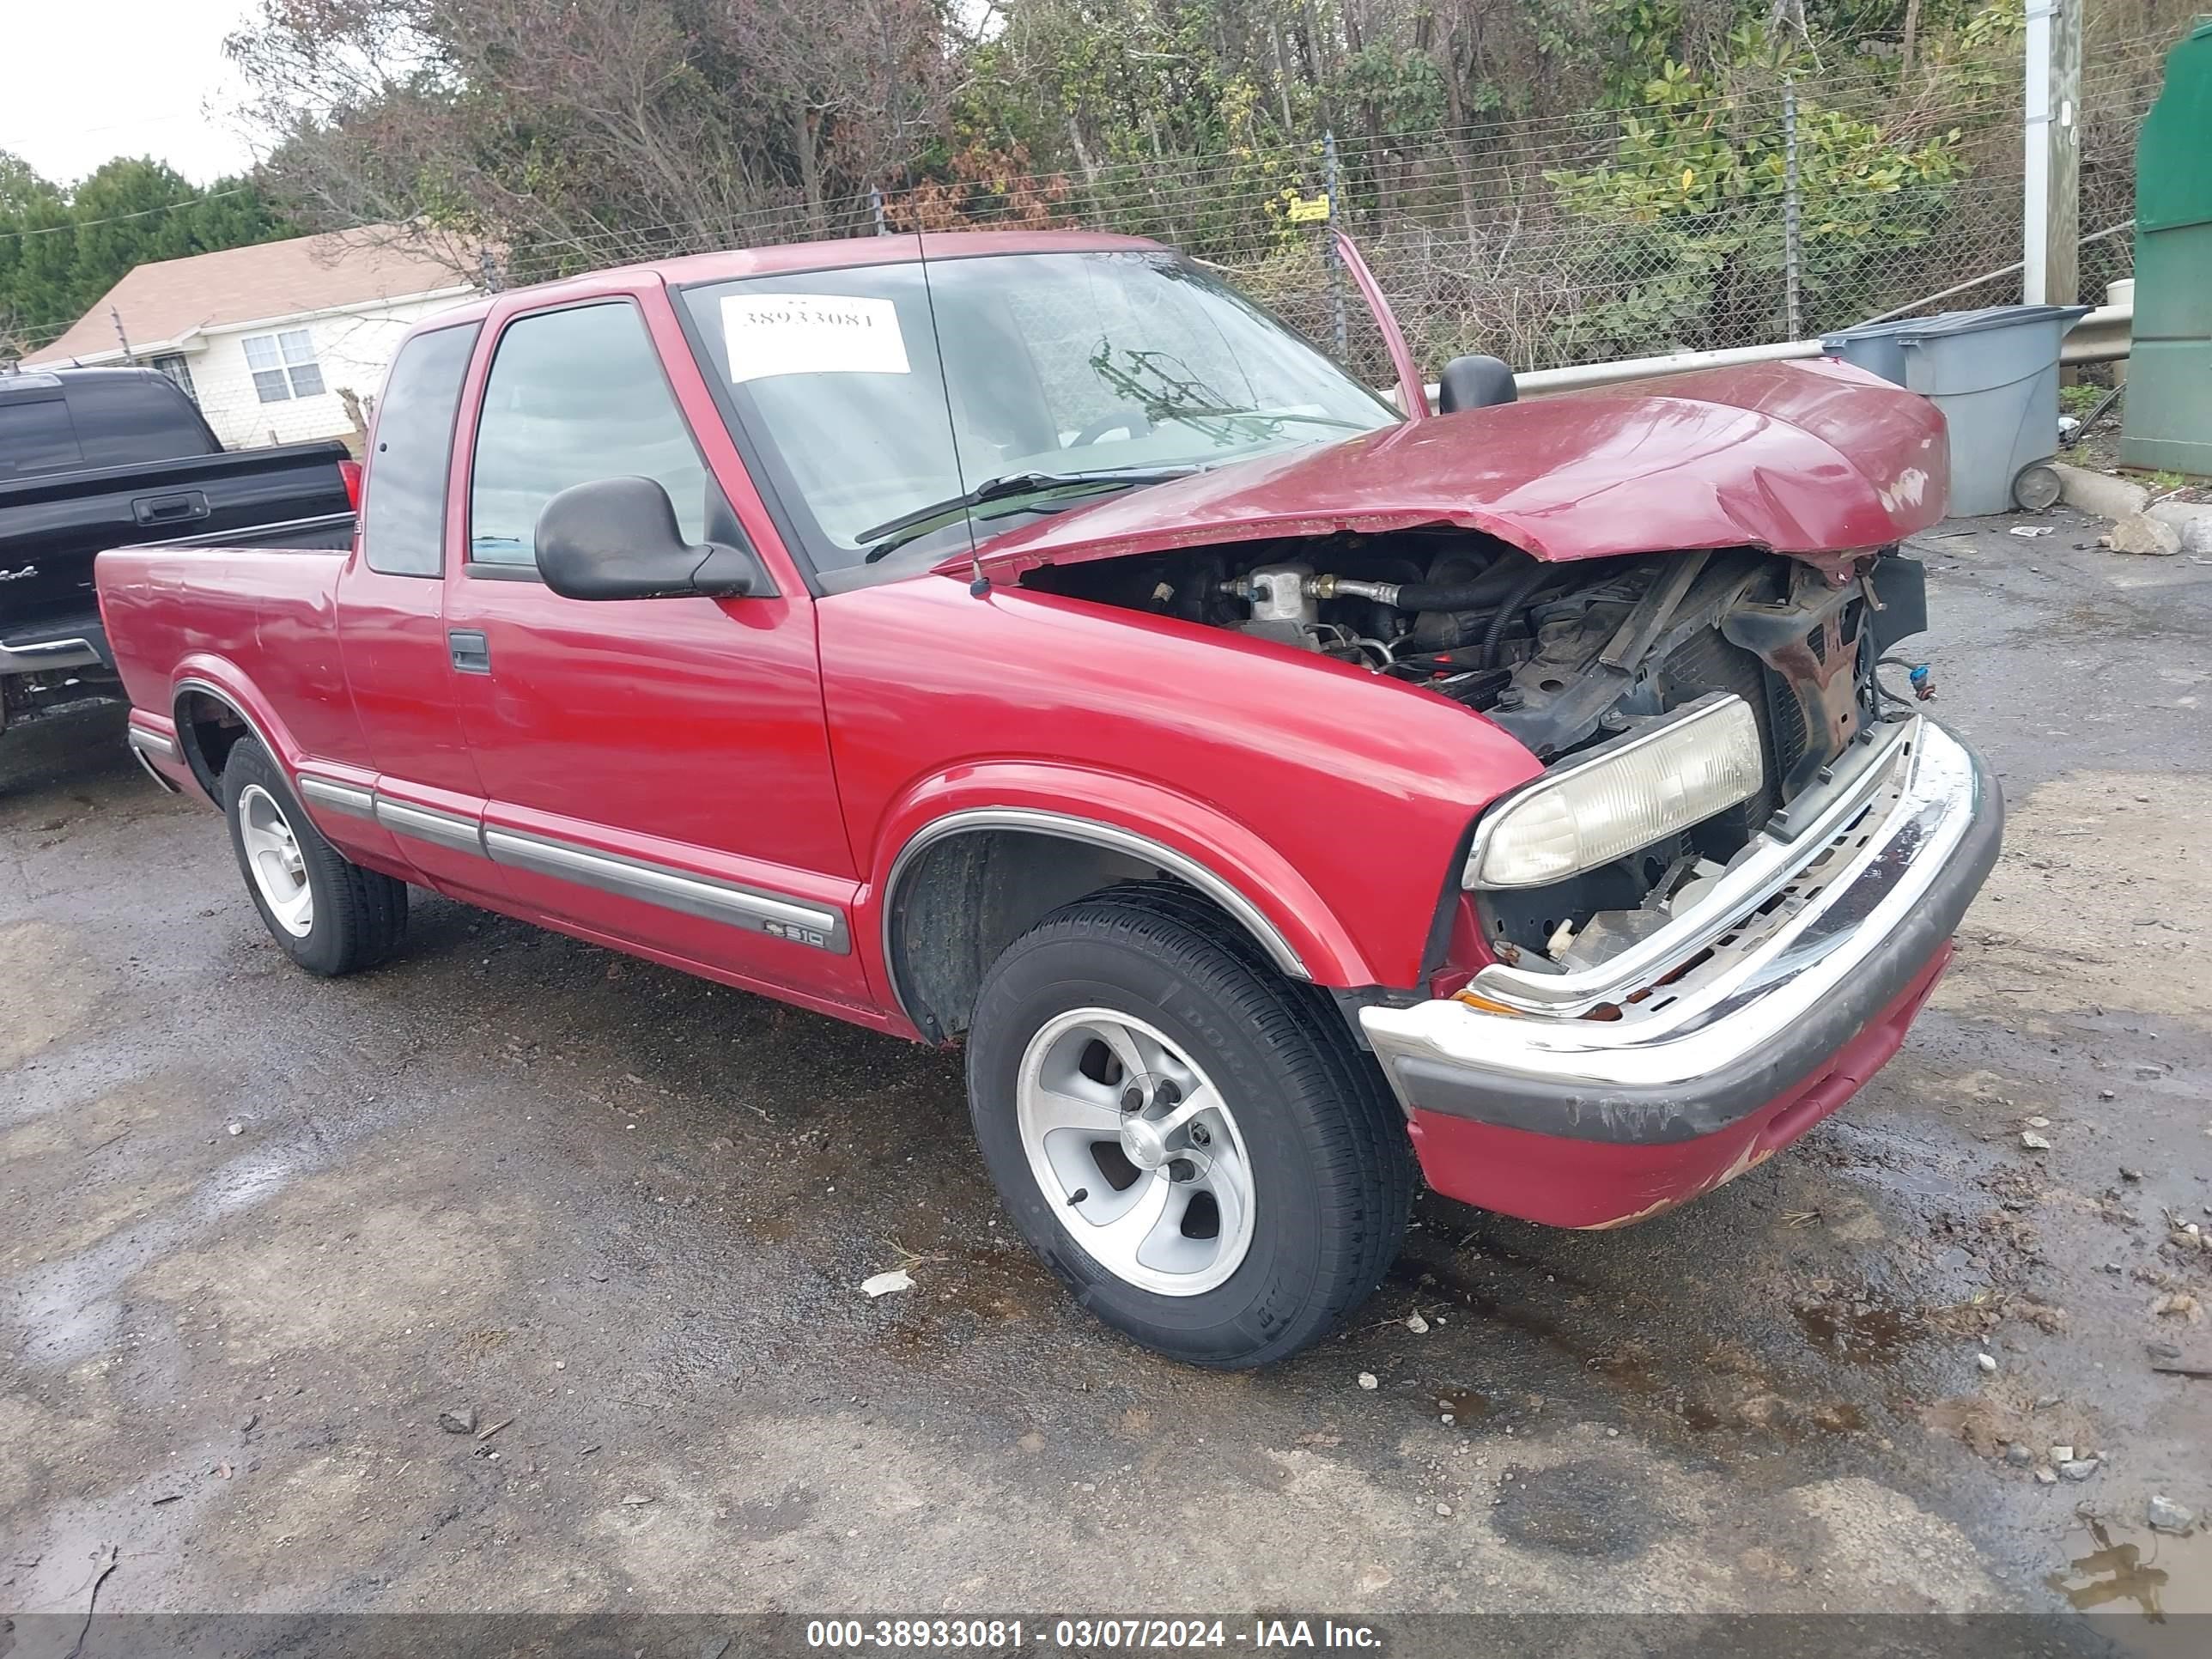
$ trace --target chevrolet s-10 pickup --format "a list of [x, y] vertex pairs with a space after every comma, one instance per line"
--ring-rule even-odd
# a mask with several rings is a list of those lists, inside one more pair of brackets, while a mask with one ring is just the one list
[[2002, 809], [1990, 773], [1882, 665], [1927, 619], [1922, 569], [1899, 545], [1943, 513], [1948, 443], [1929, 403], [1835, 362], [1769, 362], [1522, 403], [1494, 359], [1447, 366], [1434, 410], [1385, 307], [1376, 311], [1401, 384], [1381, 397], [1212, 275], [1150, 241], [1073, 232], [889, 237], [690, 257], [490, 296], [421, 322], [400, 348], [374, 416], [357, 536], [346, 551], [153, 546], [101, 554], [97, 598], [131, 708], [127, 739], [157, 781], [216, 803], [267, 930], [301, 968], [335, 976], [388, 957], [416, 886], [906, 1038], [962, 1042], [980, 1158], [1021, 1233], [1100, 1319], [1159, 1351], [1206, 1366], [1259, 1365], [1316, 1340], [1375, 1288], [1401, 1242], [1415, 1178], [1467, 1203], [1569, 1228], [1613, 1227], [1659, 1213], [1744, 1172], [1844, 1103], [1894, 1052], [1948, 960], [1952, 932], [1996, 857]]

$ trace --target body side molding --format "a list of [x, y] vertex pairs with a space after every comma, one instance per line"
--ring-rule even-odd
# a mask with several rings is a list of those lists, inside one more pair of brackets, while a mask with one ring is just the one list
[[836, 910], [626, 855], [611, 854], [559, 839], [492, 826], [483, 830], [484, 851], [495, 862], [708, 920], [737, 926], [841, 955], [850, 951], [846, 918]]
[[374, 797], [371, 790], [302, 770], [297, 778], [301, 795], [309, 803], [354, 817], [372, 820], [376, 817]]

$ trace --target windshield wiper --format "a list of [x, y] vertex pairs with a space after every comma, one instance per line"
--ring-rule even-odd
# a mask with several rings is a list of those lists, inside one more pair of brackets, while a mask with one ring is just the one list
[[1198, 468], [1187, 465], [1145, 471], [1098, 471], [1068, 473], [1019, 472], [987, 480], [963, 495], [920, 507], [861, 532], [858, 541], [872, 544], [863, 561], [871, 564], [969, 509], [989, 502], [1057, 490], [1092, 492], [1161, 483], [1188, 476]]
[[1182, 418], [1233, 419], [1272, 423], [1299, 423], [1362, 432], [1374, 429], [1360, 422], [1336, 417], [1296, 412], [1195, 405], [1163, 404], [1146, 408], [1146, 415], [1154, 420]]

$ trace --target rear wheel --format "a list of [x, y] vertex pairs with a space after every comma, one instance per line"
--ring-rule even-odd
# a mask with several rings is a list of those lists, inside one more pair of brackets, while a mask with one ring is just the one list
[[320, 975], [339, 975], [373, 965], [390, 954], [404, 935], [407, 908], [405, 884], [347, 860], [313, 827], [273, 759], [257, 741], [243, 738], [231, 749], [222, 777], [222, 796], [241, 873], [255, 905], [272, 937], [300, 966]]
[[970, 1109], [985, 1163], [1022, 1234], [1096, 1315], [1146, 1346], [1195, 1364], [1236, 1369], [1280, 1359], [1323, 1336], [1374, 1289], [1403, 1239], [1413, 1170], [1402, 1116], [1323, 994], [1283, 979], [1207, 908], [1175, 889], [1149, 884], [1113, 890], [1059, 910], [1010, 946], [986, 978], [969, 1036]]

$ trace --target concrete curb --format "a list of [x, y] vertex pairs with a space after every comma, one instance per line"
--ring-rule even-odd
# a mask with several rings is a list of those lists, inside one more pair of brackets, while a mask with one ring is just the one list
[[2123, 479], [2060, 462], [2052, 463], [2061, 482], [2062, 500], [2068, 505], [2096, 516], [2118, 520], [2143, 512], [2150, 498], [2145, 488]]

